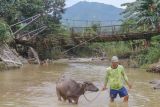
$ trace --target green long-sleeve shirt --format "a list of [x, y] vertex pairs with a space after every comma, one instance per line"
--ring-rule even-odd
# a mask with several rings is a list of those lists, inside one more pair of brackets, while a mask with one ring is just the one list
[[123, 84], [125, 79], [125, 81], [128, 81], [128, 78], [126, 74], [125, 75], [124, 67], [121, 65], [117, 65], [119, 66], [115, 69], [114, 69], [110, 67], [107, 68], [107, 70], [105, 78], [105, 83], [106, 85], [109, 81], [110, 87], [112, 89], [117, 90], [122, 88], [124, 84]]

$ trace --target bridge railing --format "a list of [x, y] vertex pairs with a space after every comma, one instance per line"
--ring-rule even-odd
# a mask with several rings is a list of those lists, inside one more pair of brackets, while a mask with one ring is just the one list
[[130, 25], [125, 24], [123, 25], [119, 25], [107, 26], [91, 27], [72, 27], [71, 30], [72, 36], [92, 36], [96, 35], [103, 36], [114, 36], [129, 34], [141, 33], [150, 32], [157, 32], [158, 30], [159, 29], [155, 27], [154, 29], [153, 27], [146, 25], [148, 24], [135, 25], [137, 24], [128, 24]]

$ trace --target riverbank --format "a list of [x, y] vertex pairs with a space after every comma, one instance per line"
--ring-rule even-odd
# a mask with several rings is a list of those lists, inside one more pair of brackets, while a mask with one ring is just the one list
[[[93, 57], [89, 58], [64, 58], [51, 61], [49, 62], [54, 63], [87, 63], [99, 65], [110, 65], [110, 62], [111, 64], [110, 58], [96, 57]], [[127, 59], [120, 59], [119, 63], [125, 67], [130, 68], [138, 68], [138, 66], [136, 62], [126, 58]]]
[[147, 72], [160, 73], [160, 61], [157, 63], [152, 64], [148, 67]]
[[[110, 65], [111, 61], [110, 63], [110, 58], [98, 57], [88, 57], [84, 58], [64, 58], [53, 60], [48, 60], [48, 59], [45, 61], [46, 62], [41, 64], [42, 66], [50, 64], [59, 63], [88, 63], [93, 64], [106, 66], [104, 65]], [[127, 68], [140, 68], [140, 67], [137, 62], [132, 59], [126, 58], [120, 58], [120, 64]], [[143, 68], [146, 69], [147, 73], [148, 72], [160, 73], [160, 60], [159, 62], [154, 64], [148, 65], [146, 65], [148, 66]], [[13, 67], [11, 68], [6, 67], [5, 63], [1, 62], [0, 63], [0, 71], [8, 70], [9, 69], [13, 69]]]
[[[111, 61], [110, 63], [110, 58], [96, 57], [92, 57], [90, 58], [64, 58], [55, 60], [51, 60], [47, 62], [49, 63], [53, 63], [51, 64], [58, 63], [88, 63], [93, 64], [106, 66], [104, 65], [110, 65]], [[148, 72], [160, 73], [160, 60], [158, 63], [152, 64], [149, 65], [149, 64], [144, 67], [140, 67], [142, 66], [138, 65], [138, 61], [137, 63], [136, 61], [132, 59], [126, 58], [125, 59], [121, 58], [119, 62], [120, 64], [127, 68], [142, 68], [146, 70]]]

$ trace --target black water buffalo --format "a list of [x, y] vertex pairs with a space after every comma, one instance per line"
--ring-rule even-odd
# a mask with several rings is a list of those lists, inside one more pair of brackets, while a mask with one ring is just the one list
[[152, 84], [156, 84], [152, 87], [155, 89], [160, 89], [160, 80], [154, 80], [149, 82]]
[[77, 82], [71, 79], [63, 79], [65, 78], [61, 79], [56, 83], [56, 90], [58, 98], [59, 101], [63, 100], [61, 99], [62, 97], [64, 101], [68, 100], [70, 102], [68, 103], [73, 103], [77, 104], [80, 96], [84, 94], [86, 91], [90, 91], [95, 92], [99, 91], [99, 90], [95, 85], [90, 82], [77, 83]]
[[160, 83], [157, 84], [152, 88], [156, 89], [160, 89]]

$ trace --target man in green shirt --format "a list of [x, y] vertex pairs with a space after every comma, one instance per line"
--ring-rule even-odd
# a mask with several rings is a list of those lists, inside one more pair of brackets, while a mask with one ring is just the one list
[[124, 100], [122, 101], [127, 102], [128, 102], [129, 97], [128, 94], [128, 93], [125, 87], [124, 86], [124, 81], [128, 86], [130, 90], [132, 87], [128, 81], [128, 78], [126, 74], [125, 73], [124, 69], [122, 65], [119, 65], [119, 61], [117, 56], [113, 56], [111, 60], [112, 63], [110, 67], [107, 68], [107, 70], [105, 78], [104, 87], [103, 86], [102, 90], [106, 90], [107, 85], [108, 81], [110, 85], [110, 101], [113, 102], [114, 102], [114, 100], [117, 96], [118, 93], [119, 95], [119, 96], [124, 98]]

